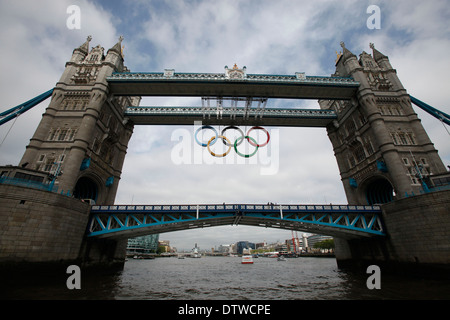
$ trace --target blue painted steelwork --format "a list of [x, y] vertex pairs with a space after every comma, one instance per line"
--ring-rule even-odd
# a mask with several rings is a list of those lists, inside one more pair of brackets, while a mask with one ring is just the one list
[[[266, 108], [263, 110], [255, 109], [248, 109], [248, 116], [251, 117], [260, 116], [264, 115], [266, 117], [298, 118], [313, 119], [320, 119], [327, 118], [333, 120], [337, 119], [337, 115], [333, 110], [313, 109], [280, 108]], [[201, 116], [205, 115], [205, 108], [190, 106], [183, 107], [183, 106], [170, 107], [166, 106], [150, 107], [143, 106], [139, 107], [127, 107], [125, 111], [125, 116], [152, 115], [168, 115], [191, 116]], [[221, 111], [223, 116], [237, 115], [242, 117], [245, 115], [246, 109], [242, 108], [233, 108], [235, 109], [225, 108]], [[215, 112], [214, 108], [210, 109]]]
[[235, 82], [237, 81], [261, 83], [285, 83], [289, 84], [296, 83], [306, 83], [320, 85], [353, 86], [358, 87], [360, 83], [349, 77], [314, 76], [297, 77], [296, 75], [282, 75], [260, 74], [247, 74], [244, 78], [234, 79], [228, 79], [225, 73], [174, 73], [170, 76], [165, 75], [163, 72], [115, 72], [106, 79], [110, 82], [127, 81], [141, 82], [158, 81], [197, 81], [220, 82]]
[[257, 107], [253, 108], [223, 107], [218, 108], [186, 106], [188, 107], [176, 106], [178, 107], [127, 107], [124, 114], [128, 118], [136, 125], [191, 125], [197, 121], [210, 125], [228, 125], [232, 124], [238, 126], [245, 125], [254, 126], [258, 125], [282, 127], [286, 126], [301, 127], [325, 127], [333, 121], [337, 119], [337, 114], [332, 110], [310, 109], [282, 108], [261, 108]]
[[92, 206], [91, 211], [91, 217], [87, 233], [87, 237], [133, 237], [146, 234], [161, 233], [203, 227], [238, 224], [303, 231], [347, 238], [358, 237], [385, 236], [383, 224], [381, 218], [381, 208], [376, 206], [326, 205], [249, 205], [231, 204], [229, 205], [134, 205]]
[[35, 106], [45, 100], [52, 95], [53, 91], [53, 89], [50, 90], [30, 100], [15, 107], [0, 113], [0, 125], [2, 125], [7, 122], [13, 119], [23, 113], [27, 111]]
[[239, 77], [230, 77], [228, 73], [189, 73], [167, 72], [119, 72], [107, 77], [108, 84], [111, 92], [116, 95], [141, 96], [187, 96], [210, 97], [254, 97], [308, 99], [351, 99], [355, 94], [360, 84], [352, 78], [320, 76], [308, 76], [298, 73], [291, 75], [243, 74]]
[[439, 110], [434, 108], [427, 104], [412, 96], [410, 96], [411, 102], [425, 111], [434, 117], [440, 120], [448, 125], [450, 125], [450, 115], [447, 114]]
[[90, 157], [88, 158], [83, 159], [82, 163], [80, 167], [80, 171], [81, 171], [85, 170], [89, 168], [91, 162], [91, 158]]
[[44, 182], [29, 180], [17, 178], [3, 176], [1, 177], [0, 178], [0, 184], [4, 184], [20, 186], [30, 188], [48, 191], [53, 192], [57, 192], [59, 187], [54, 185], [54, 181]]

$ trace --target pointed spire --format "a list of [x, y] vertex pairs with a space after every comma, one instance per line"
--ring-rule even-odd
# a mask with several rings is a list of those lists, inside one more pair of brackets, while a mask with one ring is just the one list
[[345, 61], [347, 58], [354, 57], [356, 58], [356, 56], [345, 47], [345, 43], [342, 41], [341, 40], [340, 44], [343, 49], [343, 51], [342, 55]]
[[108, 50], [108, 52], [110, 51], [114, 51], [118, 53], [121, 57], [122, 55], [122, 47], [121, 45], [124, 38], [123, 36], [120, 36], [118, 41], [112, 48]]
[[373, 43], [370, 43], [370, 47], [373, 51], [373, 56], [374, 60], [378, 62], [380, 60], [384, 58], [389, 58], [383, 54], [376, 49], [375, 48], [375, 47]]
[[81, 45], [81, 46], [74, 50], [78, 50], [84, 53], [84, 54], [88, 54], [89, 52], [89, 44], [92, 39], [92, 37], [90, 34], [87, 38], [86, 42]]

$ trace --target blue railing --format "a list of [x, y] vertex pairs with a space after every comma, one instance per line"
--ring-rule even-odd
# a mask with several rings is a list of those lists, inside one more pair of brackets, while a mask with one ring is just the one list
[[42, 190], [53, 192], [57, 192], [58, 190], [58, 186], [55, 186], [53, 182], [47, 182], [49, 183], [22, 179], [18, 178], [4, 177], [0, 177], [0, 184], [5, 184], [19, 186], [25, 187]]
[[160, 233], [222, 225], [249, 225], [270, 228], [278, 228], [347, 237], [352, 236], [356, 237], [385, 236], [380, 206], [334, 205], [283, 205], [241, 204], [209, 205], [96, 205], [91, 207], [91, 215], [87, 233], [87, 237], [104, 237], [125, 236], [132, 237], [143, 234]]

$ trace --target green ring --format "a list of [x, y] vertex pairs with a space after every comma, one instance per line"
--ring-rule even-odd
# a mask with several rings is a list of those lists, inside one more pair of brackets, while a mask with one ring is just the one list
[[[234, 148], [236, 153], [241, 156], [247, 158], [251, 157], [256, 154], [257, 151], [259, 147], [257, 144], [256, 140], [254, 138], [247, 136], [243, 137], [242, 135], [241, 137], [237, 138], [234, 143]], [[256, 147], [256, 148], [253, 153], [247, 155], [245, 154], [240, 153], [237, 149], [237, 145], [239, 140], [243, 140], [241, 139], [249, 139], [253, 141], [255, 143]]]

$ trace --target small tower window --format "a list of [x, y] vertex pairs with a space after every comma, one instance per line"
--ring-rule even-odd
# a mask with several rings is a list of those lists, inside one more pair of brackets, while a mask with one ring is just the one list
[[398, 136], [394, 133], [391, 133], [391, 137], [395, 145], [398, 145], [399, 143], [397, 137]]
[[56, 159], [53, 158], [48, 158], [44, 166], [43, 171], [48, 172], [50, 172], [51, 171], [54, 164], [54, 160]]
[[68, 138], [68, 141], [73, 141], [74, 135], [76, 134], [77, 130], [72, 130], [74, 129], [70, 130]]
[[411, 133], [407, 133], [406, 135], [408, 139], [410, 144], [415, 145], [416, 143], [414, 137]]
[[367, 151], [368, 155], [372, 155], [374, 152], [375, 154], [375, 152], [372, 145], [370, 138], [368, 138], [365, 142], [365, 147]]
[[56, 140], [60, 141], [64, 141], [67, 133], [67, 130], [61, 130], [58, 136], [58, 139]]
[[48, 139], [48, 140], [53, 141], [55, 138], [56, 132], [57, 130], [52, 129], [50, 132]]
[[364, 149], [362, 145], [360, 143], [355, 149], [354, 153], [356, 158], [358, 162], [360, 162], [364, 160], [366, 156], [365, 155]]
[[408, 144], [407, 139], [406, 141], [406, 137], [404, 133], [399, 133], [398, 135], [400, 139], [401, 143], [401, 144], [406, 145]]

